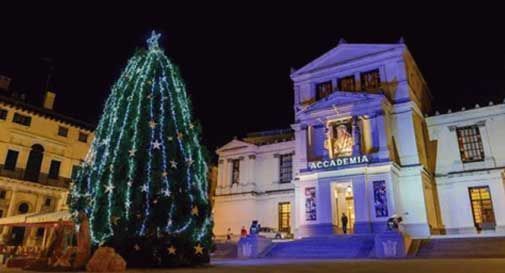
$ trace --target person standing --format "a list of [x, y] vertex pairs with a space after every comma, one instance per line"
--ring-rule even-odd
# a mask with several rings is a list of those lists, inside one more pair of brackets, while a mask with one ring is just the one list
[[346, 213], [342, 213], [341, 220], [343, 233], [346, 234], [347, 234], [347, 230], [348, 218], [345, 214]]
[[228, 228], [227, 230], [226, 239], [227, 241], [231, 241], [232, 237], [232, 235], [231, 228]]
[[247, 231], [244, 225], [241, 230], [241, 237], [246, 237], [247, 235]]

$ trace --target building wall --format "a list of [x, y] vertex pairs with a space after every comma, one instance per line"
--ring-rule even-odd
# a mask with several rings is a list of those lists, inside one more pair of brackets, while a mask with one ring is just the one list
[[[436, 176], [436, 181], [441, 210], [441, 216], [447, 233], [477, 233], [474, 222], [469, 194], [469, 187], [486, 186], [490, 188], [496, 225], [496, 231], [505, 231], [505, 189], [504, 185], [505, 163], [505, 146], [502, 141], [505, 137], [505, 104], [498, 104], [445, 114], [432, 116], [427, 119], [430, 138], [437, 141]], [[481, 161], [465, 163], [461, 157], [457, 134], [457, 128], [476, 125], [480, 132], [485, 158]]]
[[[218, 170], [218, 185], [216, 189], [215, 205], [213, 209], [214, 224], [214, 234], [218, 236], [225, 235], [229, 227], [234, 234], [238, 234], [244, 225], [248, 230], [252, 220], [257, 220], [264, 227], [278, 228], [278, 204], [282, 202], [290, 202], [293, 210], [293, 190], [294, 186], [292, 182], [288, 183], [280, 183], [280, 154], [292, 154], [294, 150], [294, 141], [288, 141], [263, 145], [257, 145], [235, 140], [218, 150], [219, 159]], [[232, 163], [233, 159], [240, 159], [239, 184], [232, 184]]]
[[[28, 204], [29, 209], [27, 213], [52, 212], [67, 209], [67, 202], [68, 189], [74, 166], [79, 166], [86, 155], [93, 137], [93, 131], [65, 122], [47, 117], [32, 111], [0, 101], [0, 109], [8, 111], [6, 118], [0, 120], [0, 191], [5, 191], [5, 198], [0, 200], [0, 210], [2, 210], [2, 217], [14, 216], [20, 214], [19, 209], [20, 204], [24, 203]], [[31, 149], [34, 144], [42, 145], [44, 150], [38, 182], [26, 181], [24, 177]], [[42, 239], [36, 236], [36, 228], [26, 230], [23, 244], [28, 245], [40, 245]], [[4, 166], [9, 149], [19, 153], [14, 171], [6, 170]], [[47, 178], [52, 160], [61, 161], [58, 177], [54, 179]], [[31, 118], [31, 124], [27, 126], [12, 122], [15, 112]], [[0, 243], [9, 243], [11, 227], [0, 228]], [[68, 137], [58, 136], [59, 125], [68, 128]], [[88, 135], [87, 142], [82, 142], [78, 140], [80, 131]]]

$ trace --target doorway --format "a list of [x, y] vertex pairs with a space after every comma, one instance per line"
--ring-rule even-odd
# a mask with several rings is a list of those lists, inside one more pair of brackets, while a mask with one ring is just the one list
[[336, 229], [336, 233], [343, 234], [343, 228], [342, 217], [344, 213], [347, 217], [347, 234], [353, 233], [353, 231], [355, 220], [354, 199], [352, 185], [349, 181], [349, 183], [334, 183], [331, 185], [332, 199], [332, 223]]
[[26, 167], [24, 179], [30, 181], [34, 182], [38, 182], [39, 180], [40, 173], [44, 150], [43, 146], [39, 144], [34, 144], [36, 145], [33, 145], [31, 150], [29, 154], [27, 165]]
[[10, 244], [13, 245], [18, 246], [23, 244], [25, 233], [26, 228], [24, 227], [13, 227], [11, 233], [11, 240]]

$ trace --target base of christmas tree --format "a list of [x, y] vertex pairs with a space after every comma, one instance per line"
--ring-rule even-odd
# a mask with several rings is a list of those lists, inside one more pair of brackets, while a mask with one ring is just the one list
[[157, 238], [155, 239], [143, 237], [130, 238], [126, 241], [115, 243], [113, 246], [117, 253], [125, 259], [128, 268], [161, 268], [180, 267], [204, 265], [210, 263], [210, 257], [208, 249], [201, 243], [194, 243], [191, 239], [184, 240], [184, 238]]

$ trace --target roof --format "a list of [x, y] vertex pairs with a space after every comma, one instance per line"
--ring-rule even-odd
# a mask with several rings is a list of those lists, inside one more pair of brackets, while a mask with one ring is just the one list
[[0, 102], [3, 102], [15, 108], [27, 111], [40, 116], [51, 119], [77, 127], [90, 131], [94, 131], [96, 126], [59, 113], [52, 110], [36, 106], [15, 98], [6, 96], [4, 95], [0, 95]]
[[281, 129], [265, 131], [256, 132], [247, 134], [243, 141], [249, 143], [257, 145], [264, 145], [281, 142], [289, 141], [294, 139], [294, 130], [287, 128], [289, 129]]
[[291, 74], [291, 78], [296, 77], [306, 73], [310, 73], [317, 70], [326, 68], [342, 64], [365, 57], [379, 54], [398, 49], [406, 49], [406, 45], [402, 43], [386, 44], [357, 44], [339, 43], [338, 45], [321, 56], [317, 58]]

